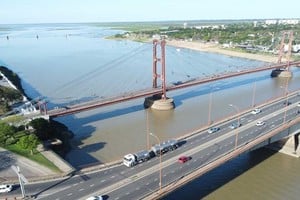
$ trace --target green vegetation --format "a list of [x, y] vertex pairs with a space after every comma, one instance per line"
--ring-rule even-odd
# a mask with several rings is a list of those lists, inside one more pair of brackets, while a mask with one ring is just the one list
[[40, 153], [35, 151], [33, 154], [30, 150], [21, 148], [19, 145], [14, 144], [6, 146], [6, 149], [11, 151], [19, 155], [23, 156], [32, 160], [42, 165], [47, 167], [53, 171], [56, 172], [61, 172], [60, 169], [47, 159]]
[[292, 25], [294, 24], [279, 24], [267, 25], [263, 22], [258, 22], [254, 25], [253, 21], [249, 22], [230, 23], [223, 23], [206, 25], [193, 23], [192, 24], [188, 24], [184, 27], [183, 23], [181, 24], [170, 24], [167, 26], [164, 24], [160, 26], [148, 26], [150, 29], [138, 29], [139, 30], [132, 29], [122, 34], [115, 35], [114, 38], [119, 39], [141, 40], [145, 41], [151, 39], [155, 35], [164, 37], [170, 40], [185, 40], [207, 42], [212, 42], [220, 44], [229, 44], [237, 48], [246, 49], [252, 52], [255, 51], [268, 51], [276, 49], [280, 43], [284, 32], [290, 31], [294, 31], [294, 43], [300, 44], [300, 24]]
[[63, 142], [63, 145], [58, 145], [52, 148], [57, 152], [62, 155], [68, 151], [70, 147], [68, 141], [70, 136], [66, 130], [66, 127], [54, 121], [48, 121], [41, 118], [39, 119], [35, 119], [28, 123], [28, 125], [16, 127], [0, 121], [0, 146], [13, 152], [26, 157], [57, 171], [58, 169], [49, 161], [40, 154], [36, 149], [38, 145], [44, 141], [49, 141], [57, 138]]
[[5, 75], [3, 76], [7, 76], [5, 77], [10, 80], [22, 94], [22, 95], [26, 96], [23, 87], [22, 89], [21, 80], [18, 75], [14, 73], [14, 72], [3, 66], [0, 66], [0, 71]]
[[[1, 86], [0, 84], [0, 115], [4, 114], [9, 111], [11, 110], [11, 109], [10, 105], [14, 102], [22, 101], [23, 97], [21, 93], [17, 90], [7, 87]], [[0, 79], [1, 81], [1, 76]]]
[[[17, 85], [16, 86], [16, 87], [20, 87], [22, 89], [20, 90], [16, 90], [10, 87], [8, 87], [0, 85], [0, 115], [2, 115], [11, 110], [12, 109], [11, 107], [14, 103], [19, 102], [23, 100], [23, 93], [19, 91], [23, 91], [22, 87], [21, 87], [20, 78], [14, 73], [10, 70], [2, 66], [0, 66], [0, 70], [4, 76], [11, 78], [8, 80], [12, 80], [13, 84]], [[0, 81], [3, 80], [4, 77], [3, 78], [0, 74]]]
[[[20, 115], [12, 115], [1, 119], [0, 124], [0, 146], [15, 153], [26, 157], [48, 167], [53, 170], [58, 172], [60, 170], [55, 165], [48, 160], [41, 154], [37, 150], [37, 146], [42, 143], [46, 148], [50, 148], [63, 157], [70, 149], [69, 140], [72, 135], [64, 125], [52, 120], [48, 121], [41, 118], [32, 120], [28, 123], [25, 117]], [[8, 87], [4, 85], [0, 86], [0, 115], [4, 114], [12, 110], [11, 105], [12, 105], [23, 100], [24, 91], [21, 85], [21, 81], [18, 75], [5, 67], [0, 67], [0, 71], [16, 86], [18, 90]], [[60, 142], [55, 145], [50, 142], [55, 140]], [[4, 77], [0, 76], [1, 81]], [[27, 124], [25, 125], [19, 125], [21, 124]]]

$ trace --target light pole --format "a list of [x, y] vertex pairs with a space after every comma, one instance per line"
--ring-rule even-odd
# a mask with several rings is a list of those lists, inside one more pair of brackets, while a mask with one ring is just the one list
[[[232, 104], [229, 104], [229, 106], [235, 109], [238, 115], [238, 122], [236, 123], [238, 123], [236, 128], [238, 128], [240, 125], [240, 114], [239, 116], [240, 111], [238, 107]], [[235, 150], [237, 148], [238, 138], [238, 130], [236, 130], [236, 134], [235, 145]]]
[[213, 91], [218, 89], [220, 88], [215, 88], [212, 86], [211, 86], [209, 98], [208, 113], [208, 126], [212, 125], [211, 124], [211, 117], [212, 103], [212, 99]]
[[286, 99], [285, 110], [283, 122], [284, 124], [286, 120], [287, 110], [287, 106], [289, 105], [288, 98], [288, 84], [289, 78], [286, 78], [285, 91]]
[[147, 143], [147, 149], [150, 149], [149, 134], [148, 135], [149, 131], [149, 115], [148, 111], [149, 113], [149, 108], [147, 108], [146, 113], [146, 129]]
[[253, 89], [252, 102], [252, 107], [256, 106], [255, 105], [255, 101], [256, 89], [256, 80], [254, 83]]
[[208, 127], [211, 123], [211, 113], [212, 99], [212, 90], [210, 93], [209, 100], [208, 115]]
[[[159, 180], [160, 178], [159, 183], [159, 193], [161, 193], [162, 181], [162, 168], [161, 164], [162, 164], [161, 156], [162, 152], [160, 150], [160, 157], [159, 172]], [[155, 137], [159, 144], [160, 146], [161, 144], [160, 139], [154, 134], [150, 132], [149, 134], [154, 137]]]
[[24, 183], [28, 183], [28, 180], [22, 175], [24, 174], [21, 174], [19, 166], [16, 166], [12, 165], [11, 167], [13, 170], [18, 176], [20, 186], [22, 194], [22, 197], [25, 198], [26, 196], [25, 194]]

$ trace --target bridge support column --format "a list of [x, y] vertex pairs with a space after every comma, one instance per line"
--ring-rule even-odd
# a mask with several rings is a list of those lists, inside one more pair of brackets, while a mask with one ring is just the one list
[[275, 77], [286, 78], [290, 78], [294, 75], [293, 74], [291, 71], [279, 69], [274, 69], [276, 70], [272, 70], [271, 77]]
[[[166, 42], [164, 39], [161, 41], [155, 39], [153, 42], [153, 88], [158, 88], [158, 84], [157, 83], [158, 79], [156, 78], [160, 78], [161, 82], [161, 94], [159, 95], [153, 95], [152, 97], [148, 97], [146, 98], [144, 103], [144, 107], [147, 108], [151, 107], [152, 109], [159, 110], [169, 110], [174, 109], [175, 105], [173, 99], [167, 97], [166, 92], [166, 79], [165, 52], [165, 48]], [[159, 61], [161, 64], [160, 75], [158, 72], [157, 65]], [[158, 50], [161, 50], [160, 51], [160, 55], [158, 55]], [[159, 49], [158, 46], [162, 47]]]
[[273, 144], [272, 146], [273, 150], [276, 144], [277, 149], [279, 149], [279, 152], [296, 157], [300, 157], [300, 152], [299, 139], [300, 133], [299, 133], [292, 136], [287, 139], [284, 139], [280, 141]]
[[162, 95], [153, 95], [155, 96], [145, 98], [144, 105], [145, 108], [149, 108], [157, 110], [171, 110], [175, 108], [174, 100], [171, 98], [162, 99], [161, 96]]

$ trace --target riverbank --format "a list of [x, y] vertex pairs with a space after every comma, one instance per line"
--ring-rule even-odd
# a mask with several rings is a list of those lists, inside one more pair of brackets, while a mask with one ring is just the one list
[[218, 44], [212, 43], [206, 43], [193, 41], [173, 40], [167, 40], [167, 45], [173, 46], [179, 48], [185, 48], [194, 50], [198, 51], [214, 53], [221, 54], [234, 57], [246, 58], [247, 59], [256, 60], [266, 62], [273, 63], [277, 62], [278, 57], [276, 55], [258, 54], [249, 53], [232, 50], [228, 48], [222, 48], [222, 46]]
[[[0, 183], [17, 183], [18, 181], [17, 176], [10, 166], [15, 165], [19, 166], [22, 171], [22, 173], [30, 182], [56, 178], [60, 178], [68, 175], [75, 171], [73, 167], [62, 158], [70, 150], [69, 141], [73, 135], [65, 125], [61, 123], [56, 121], [50, 120], [47, 126], [48, 132], [50, 131], [55, 137], [62, 141], [64, 145], [57, 146], [53, 145], [51, 149], [47, 147], [45, 148], [38, 148], [38, 152], [37, 157], [29, 156], [28, 157], [26, 153], [10, 149], [10, 146], [3, 145], [4, 149], [0, 147], [0, 160], [5, 161], [0, 163]], [[0, 73], [1, 79], [0, 86], [14, 90], [20, 93], [23, 100], [19, 99], [19, 103], [24, 102], [22, 103], [28, 102], [28, 98], [25, 93], [22, 87], [21, 80], [18, 75], [11, 70], [4, 66], [0, 66]], [[18, 99], [9, 99], [13, 102]], [[42, 140], [41, 143], [46, 143], [46, 140]], [[43, 129], [44, 133], [47, 130]], [[39, 159], [43, 157], [46, 159]], [[17, 132], [13, 133], [17, 135]], [[16, 127], [19, 129], [21, 127]]]

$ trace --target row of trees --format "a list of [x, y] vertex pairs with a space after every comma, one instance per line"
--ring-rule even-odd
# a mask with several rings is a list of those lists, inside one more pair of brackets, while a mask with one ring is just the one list
[[297, 34], [300, 33], [300, 25], [286, 25], [282, 24], [278, 25], [265, 25], [261, 24], [256, 26], [252, 23], [246, 23], [226, 24], [225, 26], [214, 27], [210, 27], [196, 28], [198, 26], [188, 27], [187, 28], [176, 26], [169, 26], [166, 30], [165, 28], [161, 29], [127, 32], [123, 34], [119, 34], [114, 37], [124, 38], [127, 35], [147, 35], [150, 39], [154, 34], [163, 35], [167, 35], [168, 39], [193, 40], [197, 40], [207, 42], [217, 42], [221, 44], [229, 43], [238, 44], [246, 44], [266, 46], [273, 48], [277, 47], [280, 41], [284, 31], [294, 31], [294, 39], [295, 43], [300, 44], [300, 35]]

